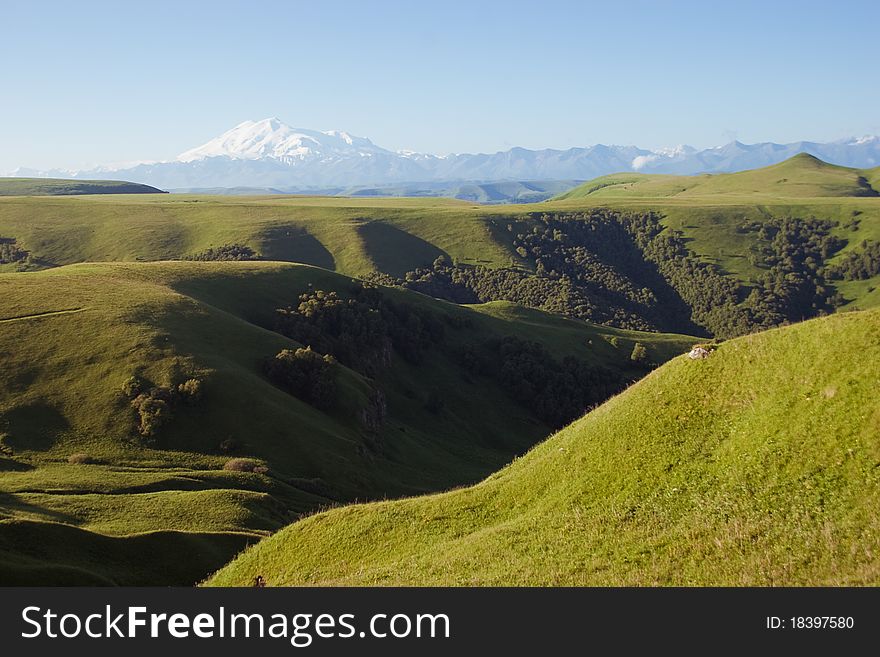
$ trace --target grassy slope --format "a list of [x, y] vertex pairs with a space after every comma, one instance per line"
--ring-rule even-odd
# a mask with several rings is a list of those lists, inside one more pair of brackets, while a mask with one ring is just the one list
[[158, 189], [147, 185], [120, 181], [84, 180], [51, 179], [45, 178], [8, 178], [0, 177], [0, 196], [45, 196], [68, 195], [111, 194], [152, 194], [165, 193]]
[[841, 314], [727, 342], [705, 362], [679, 357], [476, 486], [429, 497], [346, 507], [306, 518], [247, 551], [209, 580], [213, 585], [245, 585], [260, 574], [271, 584], [544, 585], [723, 585], [880, 584], [880, 408], [876, 395], [880, 357], [880, 311]]
[[[692, 250], [747, 285], [763, 272], [747, 259], [757, 237], [736, 230], [744, 223], [784, 216], [827, 218], [840, 224], [833, 231], [848, 242], [841, 256], [865, 239], [880, 240], [880, 198], [859, 196], [803, 196], [858, 191], [858, 171], [824, 164], [806, 155], [757, 171], [694, 178], [699, 184], [685, 194], [628, 185], [608, 187], [590, 195], [525, 206], [482, 206], [446, 199], [392, 199], [297, 197], [229, 197], [180, 195], [104, 196], [61, 198], [0, 198], [0, 237], [13, 238], [42, 262], [59, 265], [88, 261], [159, 260], [177, 258], [223, 244], [246, 243], [269, 259], [303, 262], [358, 277], [376, 269], [397, 275], [416, 267], [427, 266], [441, 254], [463, 263], [502, 267], [520, 262], [505, 228], [510, 219], [532, 212], [574, 212], [597, 207], [659, 211], [668, 226], [683, 231]], [[880, 304], [880, 277], [865, 282], [840, 286], [852, 309]], [[671, 181], [673, 191], [688, 177], [648, 177]], [[877, 184], [879, 168], [860, 173]], [[637, 174], [624, 174], [627, 179], [644, 179]], [[16, 268], [12, 265], [0, 265], [0, 271]]]
[[[174, 259], [218, 245], [234, 243], [248, 244], [270, 259], [302, 262], [352, 275], [363, 275], [384, 265], [397, 272], [414, 265], [429, 265], [440, 254], [450, 254], [460, 261], [475, 264], [510, 265], [511, 254], [494, 240], [484, 220], [465, 203], [443, 199], [340, 199], [301, 197], [235, 197], [164, 195], [160, 197], [140, 196], [101, 196], [66, 198], [0, 198], [0, 237], [16, 238], [21, 246], [46, 261], [58, 265], [82, 262]], [[398, 245], [391, 263], [381, 250], [390, 239]]]
[[[423, 369], [398, 360], [380, 383], [388, 398], [389, 418], [382, 432], [380, 451], [365, 449], [366, 438], [354, 415], [365, 402], [369, 384], [354, 372], [343, 370], [341, 409], [325, 415], [269, 385], [260, 372], [261, 360], [294, 343], [259, 326], [270, 324], [273, 310], [294, 300], [310, 284], [323, 289], [346, 289], [351, 280], [321, 269], [280, 263], [174, 263], [82, 264], [37, 273], [0, 274], [0, 441], [15, 455], [0, 458], [0, 519], [1, 581], [52, 581], [59, 569], [76, 568], [88, 582], [100, 577], [126, 583], [148, 583], [146, 570], [125, 571], [84, 556], [115, 546], [114, 559], [163, 544], [167, 547], [144, 563], [177, 558], [175, 545], [202, 544], [166, 574], [178, 583], [192, 582], [220, 565], [218, 549], [227, 559], [248, 541], [281, 527], [297, 515], [339, 499], [371, 498], [431, 491], [477, 480], [547, 434], [548, 429], [487, 381], [464, 382], [455, 365], [439, 354], [427, 358], [432, 380], [426, 383]], [[682, 336], [646, 335], [602, 329], [501, 303], [468, 310], [411, 293], [391, 291], [442, 313], [472, 316], [474, 328], [448, 332], [450, 341], [476, 342], [492, 335], [515, 334], [542, 341], [558, 355], [575, 354], [592, 361], [624, 367], [635, 339], [650, 344], [655, 360], [670, 358], [689, 344]], [[198, 406], [177, 408], [174, 419], [162, 431], [157, 449], [143, 448], [135, 438], [134, 416], [119, 388], [135, 372], [159, 385], [194, 374], [206, 378], [205, 398]], [[228, 437], [244, 444], [240, 454], [269, 462], [270, 476], [226, 472], [218, 444]], [[42, 552], [16, 553], [17, 534], [48, 534]], [[423, 408], [428, 385], [441, 391], [449, 410], [438, 417]], [[86, 453], [101, 462], [95, 465], [70, 465], [65, 460], [72, 453]], [[71, 538], [78, 550], [49, 538], [57, 532]], [[601, 336], [619, 335], [623, 344], [616, 350]], [[161, 536], [127, 541], [123, 537], [156, 533]], [[76, 526], [76, 532], [49, 523]]]
[[878, 196], [878, 191], [871, 186], [870, 181], [873, 170], [867, 171], [828, 164], [806, 153], [802, 153], [780, 163], [759, 169], [726, 174], [686, 176], [626, 173], [604, 176], [588, 182], [557, 197], [560, 200], [597, 196], [609, 198], [632, 197], [700, 197], [720, 195], [763, 196], [774, 198], [821, 197], [851, 197]]

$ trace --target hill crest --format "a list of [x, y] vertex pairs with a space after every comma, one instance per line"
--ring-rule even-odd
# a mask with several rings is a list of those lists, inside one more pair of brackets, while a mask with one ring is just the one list
[[576, 199], [591, 196], [606, 196], [618, 198], [656, 198], [679, 197], [685, 198], [721, 195], [766, 196], [776, 198], [861, 197], [880, 196], [880, 192], [871, 184], [877, 180], [877, 169], [863, 170], [830, 164], [808, 153], [803, 152], [781, 162], [761, 168], [731, 173], [705, 174], [690, 176], [662, 174], [628, 173], [624, 172], [596, 178], [558, 196], [552, 200]]

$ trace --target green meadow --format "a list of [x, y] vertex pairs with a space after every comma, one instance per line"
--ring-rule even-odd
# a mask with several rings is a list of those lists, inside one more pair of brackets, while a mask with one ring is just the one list
[[352, 506], [310, 516], [251, 548], [207, 581], [211, 586], [247, 585], [259, 574], [271, 585], [561, 586], [656, 585], [876, 585], [880, 579], [877, 554], [880, 549], [880, 444], [880, 411], [875, 396], [880, 358], [880, 312], [865, 311], [836, 315], [725, 342], [705, 360], [677, 358], [475, 486], [432, 496]]
[[[602, 177], [549, 201], [525, 205], [484, 205], [447, 199], [114, 193], [76, 181], [0, 181], [0, 583], [30, 584], [247, 585], [259, 574], [271, 584], [634, 584], [877, 584], [878, 383], [880, 275], [822, 277], [880, 238], [879, 171], [839, 168], [802, 156], [753, 172], [689, 177], [621, 175]], [[282, 387], [266, 367], [276, 355], [312, 344], [285, 333], [278, 309], [296, 311], [302, 294], [333, 319], [329, 291], [369, 318], [383, 311], [354, 304], [365, 278], [382, 299], [398, 340], [441, 325], [415, 358], [392, 341], [375, 369], [330, 359], [336, 401], [325, 408]], [[703, 263], [744, 300], [773, 273], [780, 287], [806, 279], [825, 299], [838, 294], [835, 308], [803, 302], [813, 319], [721, 342], [674, 333], [634, 331], [557, 314], [592, 303], [601, 312], [607, 300], [660, 312], [671, 298], [687, 314], [706, 299]], [[624, 233], [619, 253], [557, 230], [599, 213], [608, 220], [651, 212], [659, 218], [659, 236], [677, 235], [688, 280], [658, 276], [664, 262]], [[596, 373], [628, 388], [597, 407], [575, 398], [581, 417], [560, 431], [536, 401], [548, 390], [526, 385], [561, 373], [575, 389]], [[779, 270], [795, 242], [778, 244], [764, 230], [794, 219], [836, 247], [819, 259], [812, 253]], [[482, 303], [452, 302], [467, 276], [476, 275]], [[709, 359], [693, 361], [683, 356], [697, 341], [715, 345]], [[301, 334], [327, 341], [329, 319]], [[144, 417], [158, 404], [157, 431], [144, 433]], [[580, 262], [596, 277], [572, 286]], [[430, 293], [448, 274], [445, 302]], [[133, 380], [148, 397], [145, 407], [129, 389]], [[555, 263], [547, 253], [554, 244], [568, 244]], [[215, 261], [219, 254], [245, 255], [245, 261]], [[559, 307], [541, 305], [549, 286]], [[176, 392], [192, 382], [199, 394]]]

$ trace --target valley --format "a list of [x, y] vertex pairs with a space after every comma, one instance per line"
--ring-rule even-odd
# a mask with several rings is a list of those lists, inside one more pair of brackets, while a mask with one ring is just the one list
[[[531, 205], [483, 205], [455, 199], [113, 193], [59, 197], [26, 186], [0, 200], [0, 581], [11, 584], [192, 585], [247, 585], [259, 574], [271, 584], [860, 584], [876, 582], [876, 402], [880, 217], [876, 170], [846, 169], [800, 155], [764, 169], [699, 177], [618, 174]], [[699, 342], [712, 354], [695, 362], [683, 355]]]

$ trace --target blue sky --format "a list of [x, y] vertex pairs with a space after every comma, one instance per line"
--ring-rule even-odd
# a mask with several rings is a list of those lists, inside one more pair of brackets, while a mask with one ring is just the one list
[[66, 167], [136, 159], [169, 159], [244, 120], [276, 116], [297, 127], [347, 130], [389, 148], [436, 152], [492, 152], [518, 145], [533, 148], [613, 143], [655, 147], [685, 143], [704, 148], [729, 141], [829, 140], [880, 132], [880, 72], [877, 49], [880, 2], [606, 2], [456, 2], [215, 1], [49, 2], [32, 0], [0, 6], [0, 172], [17, 166]]

